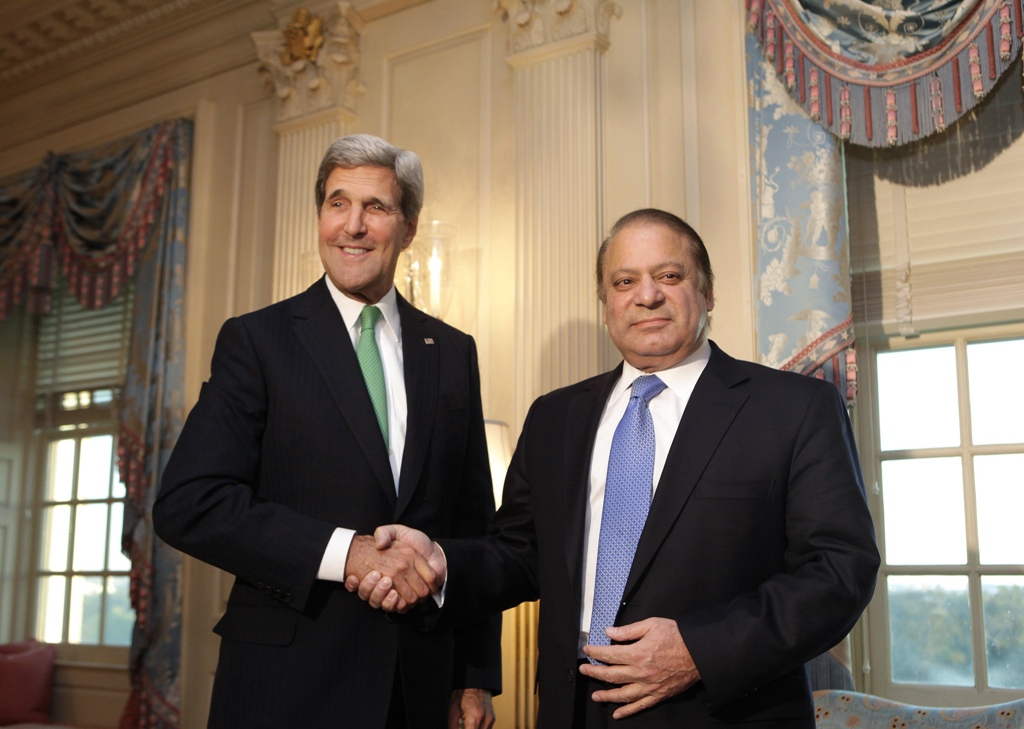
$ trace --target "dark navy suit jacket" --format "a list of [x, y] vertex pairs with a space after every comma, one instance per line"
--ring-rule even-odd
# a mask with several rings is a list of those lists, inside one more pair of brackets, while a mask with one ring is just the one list
[[[712, 355], [691, 396], [670, 449], [631, 568], [617, 624], [629, 624], [652, 616], [674, 619], [703, 679], [696, 686], [627, 720], [606, 722], [609, 727], [712, 727], [737, 721], [753, 727], [813, 727], [815, 718], [804, 663], [838, 643], [852, 627], [872, 595], [879, 560], [846, 406], [833, 384], [732, 359], [712, 343]], [[572, 725], [583, 582], [582, 555], [591, 455], [599, 420], [610, 391], [621, 374], [621, 368], [541, 397], [531, 407], [506, 480], [502, 505], [485, 540], [440, 540], [449, 564], [444, 620], [456, 620], [540, 597], [538, 684], [540, 724], [545, 729], [563, 729]], [[601, 723], [617, 705], [602, 704], [587, 710]]]
[[494, 509], [486, 449], [475, 345], [470, 337], [415, 309], [399, 297], [408, 414], [406, 442], [397, 496], [386, 449], [346, 327], [322, 278], [301, 295], [224, 323], [216, 345], [210, 377], [186, 423], [166, 469], [153, 517], [157, 533], [172, 546], [237, 576], [225, 613], [215, 630], [222, 638], [210, 718], [210, 727], [383, 727], [396, 671], [401, 670], [412, 727], [444, 727], [451, 689], [466, 687], [501, 689], [500, 616], [457, 630], [426, 630], [431, 603], [397, 619], [370, 608], [341, 584], [315, 579], [322, 557], [336, 525], [367, 534], [383, 523], [403, 522], [436, 537], [482, 536]]

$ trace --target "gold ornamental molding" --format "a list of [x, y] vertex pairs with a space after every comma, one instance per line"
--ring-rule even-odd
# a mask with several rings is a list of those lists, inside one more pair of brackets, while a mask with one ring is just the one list
[[359, 78], [361, 57], [359, 44], [364, 22], [349, 2], [338, 2], [323, 16], [315, 14], [305, 7], [297, 8], [281, 29], [251, 33], [260, 61], [260, 73], [274, 89], [277, 100], [277, 121], [282, 123], [339, 106], [352, 111], [358, 98], [365, 93], [365, 86]]

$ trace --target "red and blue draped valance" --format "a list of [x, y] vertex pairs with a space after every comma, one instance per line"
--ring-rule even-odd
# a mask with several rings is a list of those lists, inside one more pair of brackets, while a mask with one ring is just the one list
[[969, 111], [986, 96], [1020, 52], [1024, 23], [1023, 0], [747, 0], [748, 30], [758, 36], [764, 54], [792, 96], [810, 116], [841, 138], [863, 146], [891, 146], [911, 142], [942, 130]]
[[140, 255], [153, 234], [154, 224], [165, 200], [166, 182], [174, 164], [179, 122], [167, 122], [150, 128], [124, 140], [92, 150], [69, 154], [49, 154], [41, 165], [0, 183], [0, 321], [27, 296], [32, 314], [48, 313], [59, 267], [76, 299], [86, 308], [100, 308], [122, 292], [138, 266]]

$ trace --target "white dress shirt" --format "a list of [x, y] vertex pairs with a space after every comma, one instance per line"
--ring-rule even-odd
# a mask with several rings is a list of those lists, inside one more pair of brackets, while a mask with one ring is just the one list
[[[593, 448], [590, 470], [583, 559], [584, 582], [579, 645], [582, 657], [582, 647], [587, 644], [592, 614], [596, 573], [598, 548], [607, 476], [613, 435], [628, 405], [633, 381], [645, 373], [624, 362], [622, 375], [612, 390], [601, 417]], [[649, 407], [655, 430], [655, 456], [653, 473], [652, 496], [658, 485], [669, 451], [690, 396], [710, 357], [710, 346], [706, 339], [697, 351], [681, 362], [665, 370], [655, 373], [667, 387], [649, 402]]]
[[[377, 321], [374, 332], [383, 367], [386, 386], [389, 438], [389, 459], [395, 487], [397, 491], [406, 435], [408, 410], [404, 377], [401, 324], [398, 311], [396, 290], [393, 285], [388, 292], [376, 305], [383, 314]], [[356, 531], [340, 527], [335, 530], [327, 546], [317, 575], [319, 579], [344, 582], [348, 551]], [[360, 314], [365, 305], [343, 294], [328, 277], [324, 277], [331, 295], [346, 325], [354, 348], [358, 345], [361, 333]]]

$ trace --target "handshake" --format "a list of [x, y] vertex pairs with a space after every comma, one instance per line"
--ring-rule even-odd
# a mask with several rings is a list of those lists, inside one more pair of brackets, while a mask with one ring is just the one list
[[386, 525], [377, 528], [373, 536], [357, 535], [352, 540], [345, 569], [346, 578], [345, 585], [350, 592], [355, 592], [372, 607], [389, 612], [404, 613], [441, 590], [446, 580], [447, 567], [444, 555], [440, 547], [422, 532], [402, 525]]

